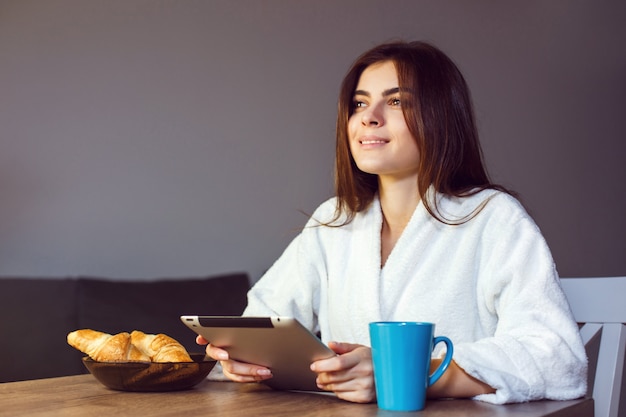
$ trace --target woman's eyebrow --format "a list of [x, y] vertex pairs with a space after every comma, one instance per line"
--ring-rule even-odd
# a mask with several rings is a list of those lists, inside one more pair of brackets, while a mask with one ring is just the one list
[[[396, 94], [402, 91], [403, 92], [410, 92], [410, 90], [405, 88], [395, 87], [383, 91], [382, 96], [385, 97]], [[362, 96], [371, 97], [371, 95], [368, 91], [362, 90], [355, 90], [354, 95], [357, 96]]]
[[389, 89], [385, 90], [384, 89], [382, 96], [385, 97], [399, 93], [402, 90], [398, 87], [397, 87]]

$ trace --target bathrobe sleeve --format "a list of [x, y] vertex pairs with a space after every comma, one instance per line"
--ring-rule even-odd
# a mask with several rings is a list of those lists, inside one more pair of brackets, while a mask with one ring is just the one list
[[322, 254], [323, 247], [319, 240], [319, 222], [313, 219], [324, 219], [334, 212], [334, 198], [319, 206], [301, 233], [292, 241], [278, 259], [248, 293], [248, 304], [243, 314], [247, 316], [289, 316], [298, 319], [305, 327], [314, 332], [320, 332], [318, 316], [320, 303], [320, 287], [326, 274], [326, 262]]
[[457, 364], [469, 374], [497, 389], [494, 394], [480, 395], [476, 399], [494, 403], [522, 402], [546, 398], [557, 400], [577, 398], [585, 395], [587, 376], [587, 359], [577, 326], [561, 287], [551, 254], [544, 239], [532, 219], [521, 208], [515, 213], [499, 213], [509, 218], [493, 225], [497, 228], [497, 233], [486, 232], [483, 237], [484, 257], [483, 274], [477, 278], [476, 295], [483, 312], [478, 316], [495, 315], [498, 319], [493, 336], [470, 343], [455, 345], [454, 358]]

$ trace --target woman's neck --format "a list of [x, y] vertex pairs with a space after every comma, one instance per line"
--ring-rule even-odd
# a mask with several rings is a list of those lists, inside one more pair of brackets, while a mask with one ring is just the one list
[[383, 222], [381, 232], [381, 267], [385, 265], [386, 261], [405, 228], [409, 222], [420, 200], [416, 179], [409, 179], [405, 181], [386, 181], [383, 179], [379, 179], [379, 196], [383, 218]]
[[379, 181], [379, 197], [385, 223], [393, 230], [401, 232], [410, 220], [421, 198], [418, 191], [417, 182], [416, 178], [409, 178], [401, 180], [386, 180], [381, 178]]

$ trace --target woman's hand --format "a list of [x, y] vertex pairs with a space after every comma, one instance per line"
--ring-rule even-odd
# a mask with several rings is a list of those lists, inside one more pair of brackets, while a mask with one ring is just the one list
[[224, 375], [235, 382], [258, 382], [268, 379], [272, 377], [271, 371], [267, 368], [261, 366], [244, 363], [232, 360], [230, 360], [227, 351], [211, 345], [201, 336], [197, 336], [196, 341], [199, 345], [207, 345], [206, 354], [213, 359], [220, 361]]
[[332, 391], [340, 398], [349, 401], [361, 403], [373, 402], [376, 398], [371, 355], [371, 349], [367, 346], [346, 343], [330, 342], [329, 346], [338, 356], [317, 361], [312, 364], [311, 368], [317, 375], [317, 384], [320, 389]]

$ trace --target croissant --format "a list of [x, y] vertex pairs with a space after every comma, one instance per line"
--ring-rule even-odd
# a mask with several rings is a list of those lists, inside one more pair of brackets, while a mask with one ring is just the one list
[[164, 334], [146, 334], [135, 329], [131, 334], [131, 338], [132, 344], [145, 354], [149, 356], [153, 362], [191, 362], [193, 361], [183, 346], [176, 340]]
[[150, 357], [144, 353], [132, 344], [130, 334], [126, 332], [124, 332], [113, 335], [89, 329], [80, 329], [72, 332], [68, 334], [67, 339], [68, 344], [77, 349], [90, 356], [93, 360], [107, 362], [150, 362]]

